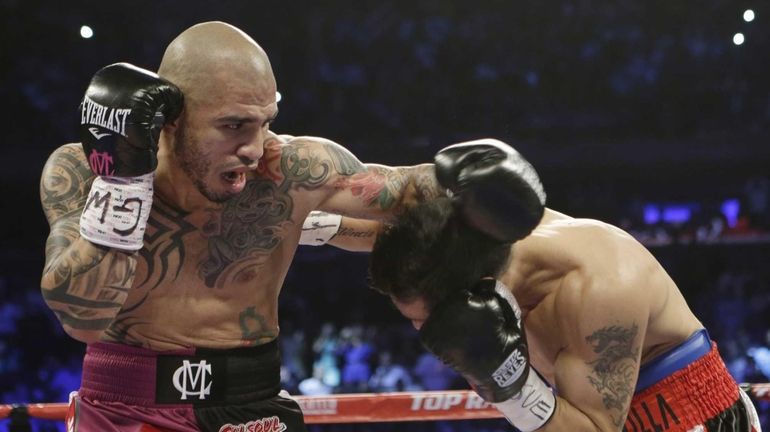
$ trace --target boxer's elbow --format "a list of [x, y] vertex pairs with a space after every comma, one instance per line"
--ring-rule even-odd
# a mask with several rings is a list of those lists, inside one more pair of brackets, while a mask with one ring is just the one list
[[44, 284], [41, 291], [45, 302], [61, 324], [62, 328], [68, 335], [77, 340], [86, 343], [94, 342], [99, 340], [104, 332], [114, 320], [113, 309], [116, 315], [119, 308], [108, 308], [111, 310], [102, 310], [79, 305], [70, 298], [56, 289], [48, 289]]

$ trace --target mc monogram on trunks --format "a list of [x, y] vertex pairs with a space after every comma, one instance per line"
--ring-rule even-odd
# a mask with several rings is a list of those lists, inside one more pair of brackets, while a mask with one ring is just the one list
[[188, 396], [196, 396], [201, 400], [205, 400], [208, 395], [210, 395], [212, 382], [209, 378], [212, 373], [211, 364], [204, 359], [197, 363], [192, 363], [188, 360], [184, 360], [182, 365], [173, 373], [173, 385], [181, 393], [181, 400], [187, 400]]
[[224, 358], [215, 356], [210, 357], [192, 356], [164, 356], [157, 356], [156, 365], [156, 404], [177, 404], [182, 403], [205, 404], [223, 401], [227, 390], [227, 363]]

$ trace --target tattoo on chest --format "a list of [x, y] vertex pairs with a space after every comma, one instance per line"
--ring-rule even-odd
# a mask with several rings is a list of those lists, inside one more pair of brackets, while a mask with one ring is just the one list
[[140, 256], [144, 261], [148, 271], [145, 278], [137, 283], [136, 287], [148, 287], [153, 289], [163, 282], [169, 280], [175, 280], [181, 271], [185, 258], [185, 248], [184, 237], [197, 229], [184, 219], [187, 213], [173, 208], [159, 199], [154, 199], [153, 209], [149, 218], [145, 238], [145, 247], [140, 250]]
[[232, 277], [244, 276], [252, 266], [261, 264], [267, 254], [278, 245], [283, 236], [283, 231], [292, 211], [292, 202], [289, 196], [278, 189], [274, 183], [266, 181], [250, 181], [239, 195], [226, 203], [222, 211], [212, 211], [209, 219], [204, 228], [204, 234], [208, 239], [208, 257], [199, 267], [199, 274], [208, 287], [223, 287], [224, 282]]
[[634, 383], [637, 373], [637, 365], [639, 350], [636, 340], [638, 329], [636, 323], [628, 327], [620, 326], [610, 326], [602, 328], [587, 336], [586, 340], [598, 356], [596, 360], [588, 363], [593, 369], [593, 373], [587, 377], [590, 382], [602, 396], [603, 404], [607, 410], [612, 410], [618, 415], [613, 415], [613, 423], [619, 427], [625, 422], [624, 416], [626, 405], [633, 395]]
[[[362, 164], [350, 156], [339, 154], [330, 160], [308, 151], [301, 145], [283, 147], [273, 170], [263, 165], [260, 173], [262, 177], [248, 182], [243, 192], [226, 203], [221, 211], [212, 211], [202, 231], [208, 240], [208, 257], [199, 265], [198, 273], [208, 287], [223, 287], [228, 280], [247, 280], [257, 273], [256, 269], [264, 263], [271, 251], [275, 249], [285, 236], [294, 206], [290, 191], [294, 189], [313, 189], [321, 186], [328, 180], [333, 170], [351, 172], [362, 169]], [[275, 160], [277, 155], [266, 155], [267, 163]]]

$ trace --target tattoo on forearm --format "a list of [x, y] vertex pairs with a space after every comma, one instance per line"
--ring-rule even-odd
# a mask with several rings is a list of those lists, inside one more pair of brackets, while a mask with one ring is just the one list
[[44, 274], [43, 283], [43, 294], [48, 304], [63, 324], [77, 330], [103, 330], [108, 326], [122, 306], [126, 298], [134, 274], [136, 262], [134, 258], [119, 252], [108, 252], [107, 249], [89, 246], [80, 249], [74, 248], [62, 254], [47, 267], [48, 273]]
[[432, 165], [423, 165], [411, 168], [410, 169], [418, 200], [424, 201], [436, 198], [445, 195], [445, 189], [440, 187], [436, 178], [434, 166]]
[[337, 180], [334, 185], [336, 189], [346, 189], [350, 191], [353, 196], [358, 198], [368, 206], [372, 207], [376, 206], [383, 209], [390, 209], [396, 202], [395, 195], [389, 190], [388, 185], [391, 179], [389, 179], [389, 172], [380, 168], [371, 168], [366, 172], [360, 173], [347, 177], [342, 177]]
[[638, 329], [637, 324], [633, 324], [629, 327], [617, 326], [610, 326], [602, 328], [587, 336], [586, 340], [598, 356], [596, 360], [588, 363], [593, 369], [593, 374], [586, 377], [602, 397], [605, 408], [612, 411], [613, 421], [616, 426], [620, 427], [625, 421], [626, 407], [633, 394], [636, 375], [639, 350], [636, 340]]
[[103, 330], [113, 319], [125, 300], [134, 275], [136, 260], [132, 256], [84, 241], [79, 241], [79, 217], [94, 178], [80, 146], [68, 145], [56, 150], [49, 159], [44, 169], [40, 188], [41, 202], [51, 227], [51, 231], [46, 243], [46, 259], [41, 286], [44, 298], [63, 325], [76, 330]]
[[345, 236], [347, 237], [362, 238], [370, 238], [375, 236], [377, 232], [370, 230], [366, 230], [362, 231], [346, 227], [341, 227], [336, 234], [337, 237], [341, 237]]

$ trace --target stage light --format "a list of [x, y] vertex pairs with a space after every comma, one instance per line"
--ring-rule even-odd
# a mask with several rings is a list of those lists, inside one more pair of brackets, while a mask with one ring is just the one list
[[88, 26], [87, 25], [83, 25], [80, 29], [80, 36], [85, 39], [88, 39], [92, 37], [94, 33], [92, 29]]
[[736, 33], [733, 37], [733, 43], [736, 45], [741, 45], [745, 42], [745, 38], [743, 34], [741, 33]]
[[746, 9], [743, 14], [743, 18], [745, 22], [752, 22], [755, 18], [755, 14], [753, 10], [749, 9]]

